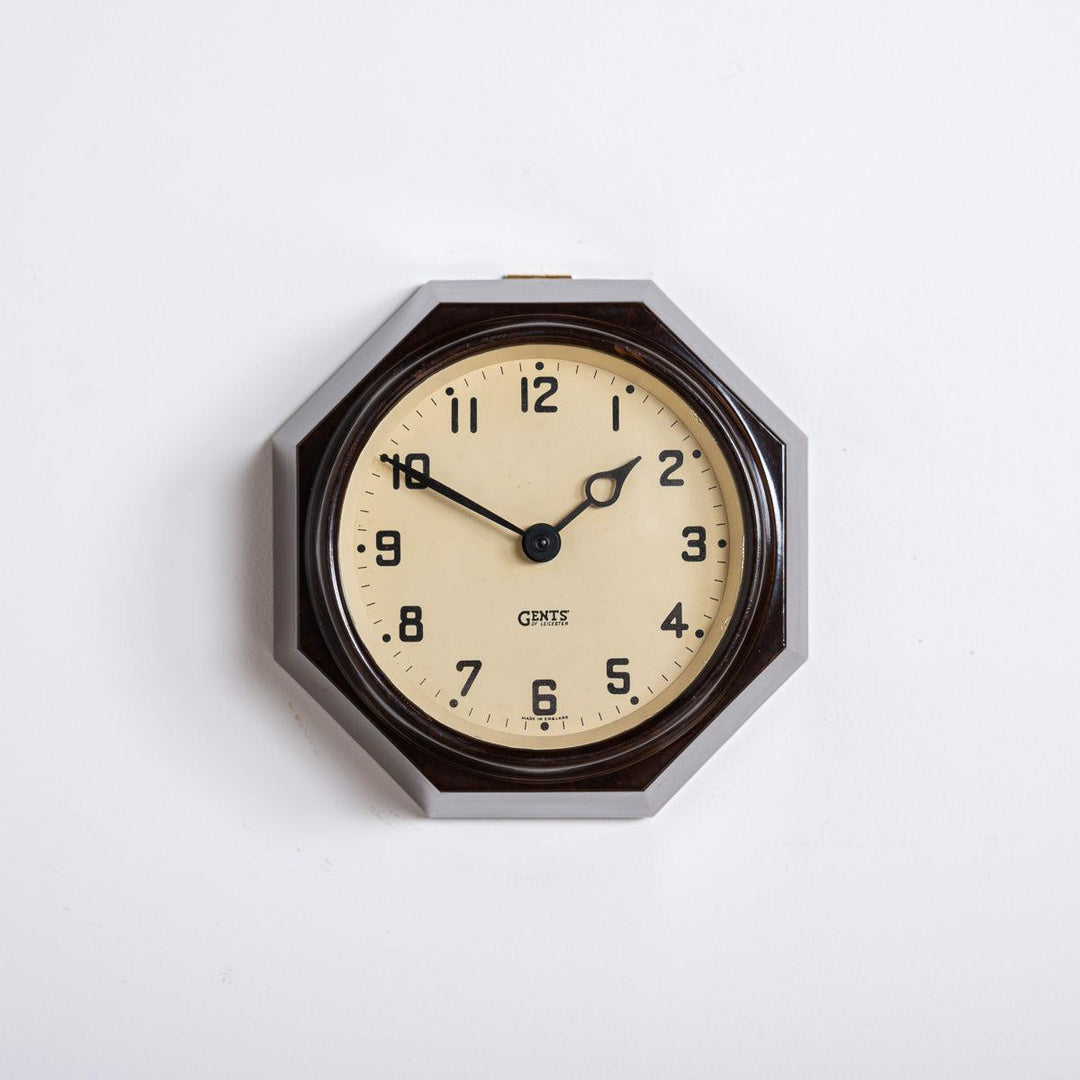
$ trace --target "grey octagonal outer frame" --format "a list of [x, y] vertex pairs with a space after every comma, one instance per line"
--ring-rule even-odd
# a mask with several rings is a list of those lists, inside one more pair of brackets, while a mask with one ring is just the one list
[[[653, 815], [808, 657], [807, 441], [805, 435], [652, 282], [640, 280], [504, 279], [488, 281], [434, 281], [421, 286], [277, 431], [272, 438], [274, 521], [274, 653], [279, 662], [397, 781], [429, 816], [454, 818], [635, 818]], [[543, 302], [623, 302], [644, 304], [711, 369], [778, 437], [785, 446], [786, 647], [643, 792], [563, 792], [460, 793], [439, 791], [299, 649], [297, 638], [297, 448], [300, 442], [366, 375], [406, 335], [440, 303], [512, 303]]]

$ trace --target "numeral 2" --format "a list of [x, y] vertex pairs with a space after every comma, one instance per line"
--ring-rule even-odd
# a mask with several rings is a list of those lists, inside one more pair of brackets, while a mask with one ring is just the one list
[[674, 449], [660, 452], [658, 460], [662, 463], [667, 460], [673, 463], [663, 470], [659, 480], [660, 486], [682, 486], [685, 480], [677, 478], [673, 474], [683, 465], [683, 454], [681, 450]]

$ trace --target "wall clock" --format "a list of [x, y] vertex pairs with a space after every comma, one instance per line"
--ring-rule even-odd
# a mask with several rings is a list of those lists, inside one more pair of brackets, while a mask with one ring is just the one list
[[420, 288], [276, 434], [273, 441], [275, 520], [275, 652], [283, 666], [434, 816], [631, 817], [654, 813], [806, 656], [806, 443], [798, 429], [650, 282], [506, 278], [491, 282], [432, 282]]

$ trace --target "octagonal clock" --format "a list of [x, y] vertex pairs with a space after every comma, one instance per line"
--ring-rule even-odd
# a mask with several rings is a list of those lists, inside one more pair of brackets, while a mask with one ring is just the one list
[[794, 425], [649, 282], [506, 279], [492, 282], [434, 282], [424, 286], [278, 431], [273, 440], [275, 520], [275, 651], [280, 662], [433, 816], [641, 816], [653, 813], [806, 657], [806, 440]]

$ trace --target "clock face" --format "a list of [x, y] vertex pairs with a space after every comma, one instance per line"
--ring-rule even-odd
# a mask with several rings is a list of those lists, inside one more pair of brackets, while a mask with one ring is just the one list
[[493, 349], [443, 368], [406, 392], [380, 421], [356, 454], [341, 500], [334, 539], [338, 585], [355, 636], [387, 679], [432, 721], [485, 742], [547, 751], [600, 741], [642, 723], [688, 690], [724, 641], [739, 598], [746, 556], [742, 509], [731, 467], [715, 438], [680, 394], [645, 370], [612, 354], [578, 346], [531, 344]]

